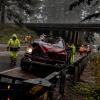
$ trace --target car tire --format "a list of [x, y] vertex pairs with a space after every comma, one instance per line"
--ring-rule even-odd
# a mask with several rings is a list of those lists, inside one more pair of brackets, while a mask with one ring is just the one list
[[27, 61], [26, 63], [26, 58], [22, 58], [20, 64], [22, 70], [27, 71], [28, 71], [29, 67], [29, 65]]

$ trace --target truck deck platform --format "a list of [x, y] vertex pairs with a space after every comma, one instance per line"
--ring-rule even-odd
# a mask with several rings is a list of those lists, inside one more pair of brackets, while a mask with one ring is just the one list
[[18, 67], [4, 71], [0, 72], [0, 76], [4, 76], [13, 77], [17, 78], [16, 77], [20, 79], [24, 79], [24, 80], [32, 78], [38, 78], [36, 76], [31, 73], [26, 72], [21, 70], [21, 68], [19, 67]]
[[10, 82], [12, 79], [13, 82], [17, 80], [21, 81], [30, 79], [43, 78], [47, 76], [51, 73], [53, 72], [44, 73], [43, 75], [43, 71], [37, 70], [31, 72], [27, 72], [26, 70], [26, 72], [22, 70], [21, 69], [20, 67], [16, 67], [14, 68], [0, 72], [0, 82], [3, 82], [1, 81], [5, 82], [5, 80], [8, 84], [9, 80], [7, 79], [11, 79]]

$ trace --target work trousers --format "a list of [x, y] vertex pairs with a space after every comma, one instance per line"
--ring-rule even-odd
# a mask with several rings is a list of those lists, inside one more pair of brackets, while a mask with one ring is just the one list
[[9, 54], [11, 58], [13, 58], [17, 59], [18, 55], [18, 51], [10, 51]]
[[70, 64], [73, 64], [74, 63], [74, 59], [75, 55], [73, 54], [72, 53], [70, 60]]

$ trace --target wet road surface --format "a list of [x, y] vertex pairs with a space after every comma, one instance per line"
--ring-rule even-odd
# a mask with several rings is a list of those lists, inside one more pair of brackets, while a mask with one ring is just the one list
[[[11, 69], [13, 67], [10, 67], [10, 63], [9, 52], [7, 50], [7, 44], [0, 44], [0, 72], [8, 69]], [[22, 57], [24, 53], [25, 48], [26, 47], [21, 45], [20, 51], [18, 52], [18, 56], [17, 65], [14, 67], [19, 67], [20, 65], [20, 60]]]
[[[5, 52], [0, 52], [0, 72], [5, 70], [13, 68], [13, 67], [10, 67], [10, 59], [8, 53], [9, 52], [3, 51]], [[17, 65], [15, 67], [19, 67], [20, 65], [20, 60], [23, 56], [24, 52], [22, 51], [21, 50], [18, 56]]]

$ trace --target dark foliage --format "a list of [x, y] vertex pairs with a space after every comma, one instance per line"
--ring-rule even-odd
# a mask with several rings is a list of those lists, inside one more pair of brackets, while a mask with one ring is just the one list
[[89, 32], [85, 34], [85, 41], [88, 43], [93, 43], [94, 45], [95, 37], [94, 39], [94, 34], [90, 32]]
[[[95, 7], [98, 3], [99, 5], [99, 0], [80, 0], [76, 0], [72, 3], [71, 3], [69, 7], [69, 11], [70, 11], [77, 7], [81, 5], [81, 4], [86, 5], [93, 7]], [[86, 20], [90, 20], [91, 18], [95, 18], [99, 17], [100, 13], [95, 13], [91, 14], [86, 17], [82, 20], [80, 21], [82, 22]], [[93, 5], [92, 3], [94, 1]]]
[[96, 13], [92, 14], [86, 17], [82, 20], [80, 21], [82, 22], [86, 20], [90, 20], [92, 18], [96, 18], [100, 16], [100, 13]]
[[10, 20], [18, 24], [18, 23], [21, 24], [22, 24], [23, 20], [24, 13], [23, 16], [20, 11], [20, 10], [24, 12], [28, 15], [30, 16], [31, 15], [34, 13], [34, 9], [39, 2], [39, 0], [0, 0], [0, 5], [1, 19], [1, 23], [5, 23], [5, 18], [4, 20], [5, 14], [6, 12], [7, 16], [6, 17]]
[[69, 7], [69, 9], [70, 11], [74, 9], [76, 7], [80, 5], [80, 4], [85, 2], [85, 0], [77, 0], [79, 1], [74, 1]]
[[97, 1], [91, 6], [94, 7], [98, 4], [99, 4], [99, 0], [95, 0]]
[[86, 1], [89, 6], [93, 0], [88, 0]]

